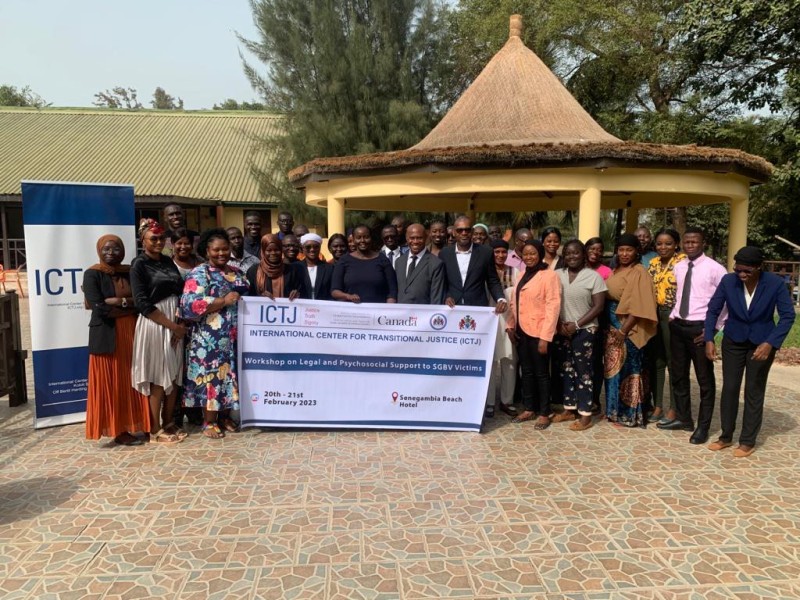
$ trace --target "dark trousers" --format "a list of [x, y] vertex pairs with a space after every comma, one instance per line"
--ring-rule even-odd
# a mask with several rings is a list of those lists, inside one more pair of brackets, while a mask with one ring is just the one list
[[517, 333], [519, 338], [518, 351], [521, 374], [522, 402], [526, 410], [534, 411], [541, 416], [550, 416], [550, 352], [541, 355], [538, 350], [539, 338], [530, 337], [518, 328]]
[[585, 329], [580, 329], [571, 337], [556, 335], [552, 345], [553, 362], [559, 366], [563, 393], [561, 402], [566, 410], [577, 410], [581, 416], [590, 416], [594, 407], [593, 400], [593, 361], [596, 332]]
[[754, 446], [762, 424], [765, 392], [768, 375], [776, 353], [774, 348], [766, 360], [753, 360], [752, 355], [757, 346], [751, 342], [736, 343], [723, 336], [722, 347], [722, 359], [723, 381], [721, 397], [721, 418], [722, 432], [719, 439], [731, 443], [735, 429], [739, 403], [739, 395], [743, 376], [745, 380], [743, 421], [739, 441], [741, 445]]
[[[670, 334], [669, 315], [672, 308], [658, 307], [658, 326], [656, 334], [648, 343], [647, 348], [651, 379], [652, 403], [654, 408], [664, 408], [664, 390], [666, 382], [666, 370], [669, 365], [670, 357]], [[670, 378], [670, 395], [669, 408], [674, 410], [674, 398], [671, 390], [673, 382]]]
[[689, 423], [693, 422], [691, 407], [690, 382], [690, 363], [693, 364], [700, 391], [700, 404], [698, 416], [698, 428], [706, 429], [710, 427], [715, 401], [715, 379], [713, 363], [706, 358], [704, 342], [695, 343], [694, 339], [703, 332], [703, 321], [692, 322], [676, 319], [670, 322], [670, 359], [669, 370], [676, 413], [679, 421]]

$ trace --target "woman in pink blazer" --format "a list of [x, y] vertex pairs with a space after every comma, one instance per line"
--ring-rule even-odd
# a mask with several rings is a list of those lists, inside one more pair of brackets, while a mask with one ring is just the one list
[[522, 399], [525, 410], [512, 421], [518, 423], [533, 419], [538, 412], [538, 418], [534, 428], [538, 430], [549, 428], [551, 415], [550, 406], [549, 347], [554, 337], [560, 312], [561, 298], [560, 282], [556, 273], [543, 261], [544, 249], [539, 240], [529, 240], [523, 248], [522, 257], [526, 270], [519, 280], [511, 296], [510, 313], [507, 319], [507, 334], [517, 346], [521, 371]]

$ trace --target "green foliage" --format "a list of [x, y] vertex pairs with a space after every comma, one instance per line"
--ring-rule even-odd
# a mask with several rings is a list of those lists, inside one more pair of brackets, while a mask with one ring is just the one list
[[119, 86], [107, 90], [99, 92], [94, 95], [95, 99], [93, 103], [95, 106], [102, 107], [120, 109], [118, 108], [135, 110], [143, 108], [142, 104], [138, 101], [137, 92], [134, 88], [126, 88]]
[[761, 0], [689, 0], [685, 7], [686, 16], [683, 25], [687, 43], [687, 50], [696, 68], [705, 68], [710, 76], [696, 82], [698, 88], [711, 96], [755, 109], [767, 106], [775, 113], [784, 108], [787, 93], [796, 95], [800, 88], [800, 56], [797, 51], [800, 41], [800, 0], [765, 1]]
[[180, 98], [176, 98], [170, 95], [161, 87], [157, 87], [154, 92], [151, 104], [154, 109], [165, 110], [183, 110], [184, 106], [184, 101]]
[[37, 94], [32, 91], [29, 86], [19, 88], [9, 85], [0, 85], [0, 106], [33, 107], [42, 108], [50, 105]]
[[[245, 62], [245, 72], [270, 109], [286, 115], [286, 134], [264, 141], [266, 147], [277, 151], [276, 167], [285, 170], [319, 156], [336, 156], [404, 148], [415, 143], [428, 132], [434, 120], [438, 89], [434, 76], [440, 64], [438, 58], [443, 38], [441, 23], [444, 8], [429, 0], [375, 0], [368, 2], [353, 0], [250, 0], [258, 35], [254, 40], [240, 39], [256, 62]], [[275, 177], [275, 173], [261, 173], [262, 191], [300, 215], [308, 211], [299, 194], [293, 191], [285, 177]]]
[[239, 102], [234, 99], [228, 98], [218, 104], [215, 103], [212, 108], [214, 110], [225, 110], [230, 111], [234, 110], [255, 111], [260, 111], [267, 110], [265, 104], [258, 102], [246, 102], [248, 101]]

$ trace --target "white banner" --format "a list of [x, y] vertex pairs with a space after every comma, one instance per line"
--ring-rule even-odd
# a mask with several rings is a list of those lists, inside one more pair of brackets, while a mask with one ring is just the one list
[[417, 429], [480, 431], [497, 331], [497, 317], [491, 308], [388, 304], [360, 304], [301, 300], [293, 301], [246, 297], [239, 302], [238, 351], [242, 421], [243, 426]]
[[57, 182], [22, 182], [24, 230], [26, 243], [35, 397], [34, 427], [39, 428], [85, 421], [88, 380], [88, 343], [90, 311], [85, 309], [82, 287], [83, 270], [99, 261], [95, 243], [102, 234], [116, 234], [122, 239], [126, 249], [125, 263], [130, 263], [136, 254], [134, 219], [134, 189], [128, 185]]

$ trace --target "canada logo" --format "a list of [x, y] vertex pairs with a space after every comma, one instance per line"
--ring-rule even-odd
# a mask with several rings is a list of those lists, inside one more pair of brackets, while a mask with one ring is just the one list
[[461, 319], [458, 326], [460, 330], [465, 331], [463, 330], [470, 331], [475, 331], [476, 327], [476, 322], [471, 316], [467, 315]]

